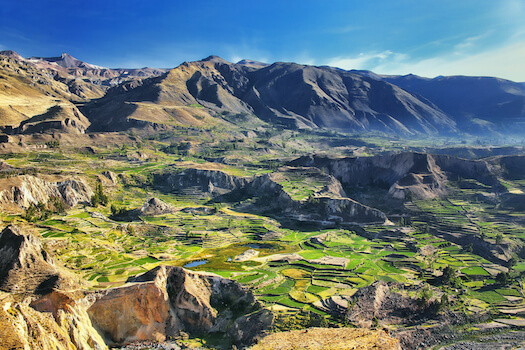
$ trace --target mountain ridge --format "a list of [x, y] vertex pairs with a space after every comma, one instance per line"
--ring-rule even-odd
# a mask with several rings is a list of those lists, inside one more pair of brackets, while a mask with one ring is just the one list
[[[347, 71], [335, 67], [303, 65], [295, 63], [279, 62], [269, 64], [246, 59], [234, 64], [214, 55], [199, 61], [185, 62], [170, 70], [150, 68], [132, 69], [110, 69], [83, 62], [66, 53], [56, 57], [34, 57], [25, 59], [12, 50], [0, 51], [1, 56], [15, 65], [25, 65], [34, 71], [31, 76], [40, 75], [38, 82], [44, 86], [60, 85], [52, 90], [61, 92], [62, 103], [84, 103], [79, 110], [92, 124], [86, 131], [116, 131], [149, 126], [160, 127], [203, 125], [222, 123], [221, 113], [253, 115], [268, 123], [292, 129], [327, 129], [346, 132], [378, 132], [395, 135], [411, 136], [422, 135], [480, 135], [514, 133], [522, 127], [525, 120], [525, 84], [498, 78], [457, 76], [426, 78], [415, 75], [381, 75], [370, 71], [354, 70]], [[27, 119], [46, 112], [40, 108], [36, 114], [13, 114], [13, 104], [9, 104], [3, 113], [15, 121]], [[24, 75], [20, 68], [11, 67], [11, 76]], [[0, 69], [9, 69], [9, 62]]]

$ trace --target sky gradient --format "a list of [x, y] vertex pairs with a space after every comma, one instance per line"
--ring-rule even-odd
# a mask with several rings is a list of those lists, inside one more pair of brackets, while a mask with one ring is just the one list
[[525, 0], [368, 0], [300, 0], [263, 1], [215, 0], [186, 1], [152, 0], [94, 0], [88, 1], [64, 0], [4, 0], [0, 8], [0, 50], [12, 49], [24, 56], [56, 56], [66, 52], [86, 62], [112, 68], [158, 67], [169, 68], [177, 66], [184, 61], [198, 60], [213, 54], [232, 62], [245, 58], [271, 63], [277, 61], [291, 61], [306, 64], [335, 66], [345, 69], [368, 69], [380, 74], [415, 74], [428, 77], [443, 75], [469, 75], [492, 76], [525, 82]]

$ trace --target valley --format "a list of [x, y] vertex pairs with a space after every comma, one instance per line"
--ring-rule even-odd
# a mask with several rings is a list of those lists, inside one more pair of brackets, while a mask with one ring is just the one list
[[[183, 64], [174, 70], [105, 71], [67, 56], [53, 59], [66, 67], [38, 58], [38, 65], [4, 53], [2, 76], [7, 85], [0, 92], [11, 97], [0, 101], [4, 141], [0, 145], [0, 213], [5, 241], [0, 256], [6, 263], [0, 272], [1, 323], [11, 331], [5, 341], [12, 348], [149, 348], [152, 341], [168, 348], [271, 348], [274, 337], [293, 338], [297, 330], [323, 333], [327, 337], [346, 327], [386, 349], [454, 349], [466, 342], [477, 344], [496, 343], [499, 338], [509, 347], [523, 344], [525, 253], [525, 150], [521, 141], [494, 122], [489, 128], [471, 128], [472, 133], [455, 130], [471, 122], [465, 118], [454, 122], [448, 111], [394, 85], [363, 73], [289, 64], [259, 65], [248, 61], [232, 64], [217, 57]], [[74, 93], [71, 83], [80, 76], [86, 85], [100, 88], [89, 96]], [[27, 84], [16, 66], [52, 83]], [[45, 334], [53, 334], [55, 343], [44, 343]], [[298, 85], [292, 94], [276, 93]], [[52, 77], [49, 69], [62, 74]]]

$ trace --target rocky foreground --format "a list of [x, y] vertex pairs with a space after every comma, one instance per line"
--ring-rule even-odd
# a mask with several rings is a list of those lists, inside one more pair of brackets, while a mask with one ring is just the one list
[[304, 330], [298, 330], [272, 334], [264, 338], [257, 344], [250, 348], [253, 350], [268, 350], [272, 349], [277, 350], [306, 349], [316, 350], [355, 349], [360, 349], [365, 350], [369, 349], [382, 350], [400, 350], [401, 348], [399, 341], [389, 336], [385, 331], [381, 330], [352, 329], [348, 328], [311, 328]]
[[188, 271], [182, 268], [161, 266], [137, 277], [121, 287], [97, 291], [86, 291], [72, 276], [55, 264], [43, 248], [39, 239], [15, 226], [7, 226], [0, 235], [0, 258], [2, 262], [0, 293], [0, 322], [2, 326], [0, 349], [106, 349], [108, 345], [117, 346], [138, 341], [162, 341], [180, 336], [181, 332], [197, 336], [210, 333], [226, 335], [238, 346], [249, 345], [273, 323], [273, 316], [269, 311], [262, 309], [260, 304], [246, 288], [236, 282], [211, 274]]
[[2, 263], [0, 271], [0, 322], [2, 329], [0, 336], [0, 349], [90, 349], [103, 350], [112, 347], [123, 347], [127, 349], [181, 349], [178, 340], [190, 337], [214, 334], [228, 340], [232, 347], [245, 348], [258, 342], [253, 349], [291, 349], [298, 345], [302, 348], [313, 349], [342, 349], [349, 348], [399, 349], [399, 342], [383, 332], [355, 329], [312, 329], [294, 332], [276, 333], [264, 338], [275, 320], [272, 312], [263, 308], [250, 291], [237, 282], [223, 278], [214, 274], [189, 271], [179, 267], [160, 266], [132, 279], [123, 286], [97, 291], [88, 291], [85, 286], [66, 270], [60, 267], [44, 249], [38, 237], [19, 227], [9, 225], [0, 233], [0, 259]]

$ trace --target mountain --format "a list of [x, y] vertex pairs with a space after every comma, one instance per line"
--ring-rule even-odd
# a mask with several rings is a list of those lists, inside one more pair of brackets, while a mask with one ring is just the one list
[[0, 89], [0, 125], [13, 127], [11, 133], [29, 133], [55, 131], [79, 133], [113, 131], [150, 127], [155, 130], [179, 126], [198, 126], [227, 125], [232, 121], [228, 116], [254, 116], [268, 123], [286, 128], [327, 129], [348, 132], [381, 132], [403, 136], [468, 134], [479, 135], [509, 134], [521, 130], [525, 116], [525, 84], [496, 78], [455, 76], [430, 79], [413, 75], [399, 76], [380, 75], [369, 71], [349, 71], [325, 66], [321, 67], [282, 62], [269, 64], [246, 59], [233, 64], [215, 55], [199, 61], [185, 62], [172, 70], [151, 68], [129, 69], [109, 69], [84, 62], [65, 53], [58, 57], [34, 57], [26, 59], [13, 51], [1, 51], [0, 56], [0, 75], [3, 79]]
[[[105, 97], [82, 109], [97, 130], [119, 130], [131, 120], [170, 121], [181, 122], [182, 115], [191, 124], [195, 113], [213, 115], [220, 113], [234, 113], [253, 114], [267, 122], [293, 128], [327, 128], [348, 131], [379, 131], [409, 135], [418, 133], [425, 134], [452, 133], [456, 131], [455, 122], [434, 105], [392, 84], [353, 73], [327, 67], [318, 67], [279, 62], [270, 65], [258, 64], [249, 61], [233, 64], [214, 55], [201, 61], [185, 62], [165, 75], [147, 80], [135, 86], [124, 84], [108, 91]], [[161, 109], [156, 115], [156, 119], [151, 120], [152, 104]], [[205, 110], [188, 107], [195, 105], [204, 106]]]
[[403, 76], [383, 76], [364, 71], [359, 71], [360, 74], [391, 83], [431, 101], [448, 115], [456, 121], [460, 130], [464, 132], [475, 134], [493, 133], [494, 131], [509, 132], [515, 131], [517, 126], [521, 130], [525, 116], [525, 84], [492, 77], [442, 76], [431, 79], [417, 76], [412, 74]]
[[0, 55], [0, 126], [15, 128], [31, 120], [61, 121], [68, 118], [72, 120], [85, 119], [80, 124], [86, 127], [90, 124], [80, 113], [74, 103], [82, 101], [81, 97], [71, 92], [69, 87], [62, 82], [55, 80], [49, 72], [36, 67], [24, 59], [20, 59], [16, 53], [10, 52]]
[[75, 68], [98, 69], [108, 69], [103, 67], [86, 63], [75, 58], [67, 53], [63, 53], [60, 57], [51, 57], [47, 58], [43, 57], [32, 57], [28, 59], [31, 61], [42, 62], [46, 62], [53, 63], [61, 67], [66, 68]]
[[92, 99], [103, 97], [108, 89], [123, 82], [138, 81], [149, 77], [163, 74], [166, 70], [146, 68], [140, 69], [108, 69], [83, 62], [67, 54], [52, 58], [42, 58], [34, 57], [26, 59], [13, 51], [0, 51], [0, 126], [8, 127], [7, 131], [13, 133], [36, 133], [60, 131], [66, 132], [83, 133], [91, 123], [78, 109], [76, 104], [86, 102]]
[[107, 68], [87, 63], [77, 59], [69, 54], [65, 53], [58, 57], [38, 57], [24, 58], [14, 51], [7, 50], [5, 51], [0, 51], [0, 57], [11, 59], [13, 63], [20, 65], [25, 65], [34, 68], [51, 79], [66, 85], [66, 89], [78, 99], [84, 101], [102, 97], [108, 89], [121, 83], [132, 80], [142, 79], [163, 74], [168, 71], [167, 69], [153, 68], [146, 67], [135, 69], [118, 68], [114, 69]]

